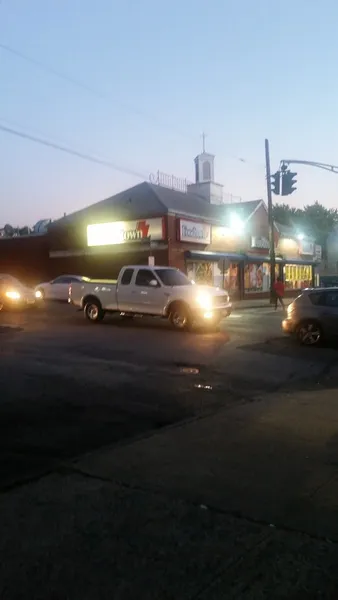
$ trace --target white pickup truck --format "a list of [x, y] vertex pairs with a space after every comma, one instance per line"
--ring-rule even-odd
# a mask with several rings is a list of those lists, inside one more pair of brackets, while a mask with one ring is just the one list
[[106, 313], [118, 313], [124, 317], [130, 318], [135, 315], [154, 316], [169, 319], [173, 327], [177, 329], [187, 329], [195, 322], [200, 322], [214, 326], [218, 325], [222, 318], [230, 315], [232, 306], [227, 292], [211, 286], [198, 285], [189, 280], [187, 276], [177, 269], [168, 267], [126, 266], [121, 269], [117, 280], [89, 280], [72, 283], [69, 288], [69, 303], [84, 311], [86, 318], [93, 322], [101, 321]]

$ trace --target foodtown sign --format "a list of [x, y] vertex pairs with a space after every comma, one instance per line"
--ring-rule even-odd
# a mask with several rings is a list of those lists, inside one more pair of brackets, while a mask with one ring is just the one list
[[206, 245], [211, 243], [211, 226], [204, 223], [187, 220], [179, 219], [179, 228], [178, 230], [179, 240], [183, 242], [192, 242]]
[[87, 242], [88, 246], [101, 246], [128, 243], [148, 238], [152, 241], [164, 240], [164, 225], [162, 217], [144, 220], [121, 222], [116, 222], [93, 224], [87, 226]]

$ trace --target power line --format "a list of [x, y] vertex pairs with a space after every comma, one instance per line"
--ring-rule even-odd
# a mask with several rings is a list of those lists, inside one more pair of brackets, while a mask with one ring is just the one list
[[[4, 43], [0, 43], [0, 49], [21, 59], [36, 66], [38, 68], [88, 92], [103, 100], [111, 105], [113, 102], [119, 104], [122, 108], [139, 115], [172, 132], [174, 131], [182, 137], [196, 141], [196, 137], [173, 126], [173, 124], [165, 123], [155, 118], [147, 113], [132, 105], [119, 102], [117, 102], [116, 98], [112, 98], [106, 95], [83, 82], [58, 70], [44, 62], [31, 57], [21, 51], [11, 47]], [[227, 156], [233, 160], [238, 161], [245, 164], [254, 166], [259, 169], [264, 168], [264, 164], [259, 165], [244, 158], [228, 154]]]
[[18, 57], [25, 61], [30, 63], [34, 65], [48, 73], [50, 73], [74, 85], [82, 88], [89, 92], [94, 94], [99, 97], [103, 99], [107, 99], [104, 95], [82, 82], [73, 78], [62, 72], [57, 70], [51, 66], [27, 55], [5, 44], [0, 43], [0, 48], [5, 51]]
[[84, 90], [107, 102], [111, 105], [112, 103], [119, 104], [122, 108], [134, 113], [156, 123], [163, 128], [169, 129], [171, 131], [176, 131], [180, 136], [187, 137], [193, 141], [194, 137], [177, 129], [171, 123], [164, 123], [150, 115], [146, 112], [130, 104], [123, 103], [102, 93], [98, 90], [75, 78], [66, 74], [43, 62], [27, 55], [20, 51], [0, 42], [0, 49], [1, 49], [27, 62], [32, 64], [46, 72], [66, 81], [71, 84]]
[[[11, 119], [5, 119], [0, 116], [0, 122], [6, 127], [17, 129], [35, 137], [41, 138], [68, 148], [72, 148], [74, 144], [74, 140], [67, 138], [66, 139], [55, 135], [49, 131], [43, 131], [35, 127], [33, 127]], [[88, 154], [94, 156], [96, 155], [96, 150], [87, 146], [85, 147], [81, 144], [84, 150], [83, 154]]]
[[4, 132], [48, 147], [55, 149], [83, 159], [112, 169], [120, 172], [134, 176], [141, 179], [149, 177], [143, 173], [138, 172], [128, 168], [122, 167], [104, 159], [100, 159], [95, 157], [53, 142], [42, 138], [37, 137], [4, 125], [0, 124], [0, 130]]

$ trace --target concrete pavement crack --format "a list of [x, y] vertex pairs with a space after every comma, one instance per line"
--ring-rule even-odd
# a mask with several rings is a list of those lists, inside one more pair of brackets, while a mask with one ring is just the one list
[[252, 544], [251, 548], [247, 548], [246, 552], [238, 557], [236, 560], [231, 561], [224, 567], [219, 568], [214, 574], [211, 581], [206, 585], [204, 585], [195, 595], [191, 596], [190, 600], [197, 600], [204, 594], [214, 586], [217, 581], [221, 578], [222, 574], [226, 573], [230, 570], [235, 568], [239, 565], [251, 554], [261, 546], [264, 546], [268, 540], [272, 537], [272, 533], [267, 533], [263, 538]]
[[[251, 524], [269, 528], [274, 531], [278, 531], [289, 534], [294, 534], [303, 535], [312, 540], [328, 543], [338, 544], [338, 539], [328, 539], [327, 537], [309, 533], [305, 530], [296, 528], [281, 524], [254, 518], [240, 511], [224, 509], [211, 505], [203, 505], [203, 507], [215, 514], [222, 515], [236, 519], [245, 521]], [[121, 480], [113, 479], [92, 473], [68, 464], [64, 464], [57, 472], [60, 474], [77, 474], [86, 478], [100, 481], [123, 487], [125, 489], [158, 495], [164, 498], [172, 499], [172, 496], [163, 492], [160, 488], [136, 485]], [[183, 497], [175, 497], [175, 499], [200, 509], [201, 507], [201, 501], [195, 502]]]

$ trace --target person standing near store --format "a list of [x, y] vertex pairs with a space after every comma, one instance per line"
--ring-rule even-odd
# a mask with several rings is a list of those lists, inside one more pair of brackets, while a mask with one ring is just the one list
[[278, 306], [278, 302], [280, 303], [283, 309], [284, 310], [285, 310], [285, 306], [283, 298], [284, 297], [285, 289], [284, 282], [283, 284], [282, 280], [279, 276], [274, 284], [275, 302], [275, 309], [276, 311]]

